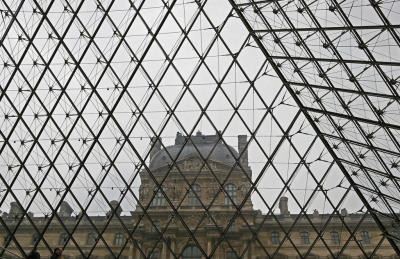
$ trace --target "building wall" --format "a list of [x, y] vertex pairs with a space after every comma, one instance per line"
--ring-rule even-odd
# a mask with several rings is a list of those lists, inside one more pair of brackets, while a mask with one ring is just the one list
[[[102, 234], [105, 241], [114, 254], [121, 254], [123, 258], [136, 259], [140, 258], [139, 247], [148, 257], [151, 251], [158, 253], [158, 258], [174, 258], [172, 251], [179, 255], [187, 245], [197, 245], [214, 258], [224, 259], [229, 251], [234, 250], [241, 258], [254, 259], [268, 258], [266, 253], [277, 258], [299, 258], [299, 253], [304, 255], [308, 252], [307, 258], [332, 258], [330, 251], [335, 254], [346, 246], [340, 258], [366, 258], [359, 246], [369, 253], [379, 244], [376, 258], [398, 258], [386, 240], [382, 240], [381, 233], [370, 216], [366, 215], [360, 226], [358, 225], [363, 214], [348, 214], [343, 219], [350, 230], [358, 229], [354, 232], [357, 242], [351, 238], [348, 231], [337, 215], [330, 219], [330, 215], [310, 214], [308, 219], [304, 216], [289, 213], [287, 207], [287, 199], [282, 199], [280, 206], [281, 214], [272, 215], [263, 215], [259, 210], [254, 210], [250, 197], [243, 203], [250, 186], [248, 179], [251, 175], [251, 170], [247, 164], [247, 158], [241, 160], [242, 166], [233, 166], [220, 161], [208, 160], [206, 166], [197, 155], [190, 155], [178, 161], [174, 166], [164, 165], [157, 168], [151, 168], [151, 172], [159, 183], [163, 186], [166, 194], [179, 214], [175, 214], [166, 200], [154, 204], [152, 199], [156, 193], [157, 186], [147, 171], [140, 172], [141, 182], [139, 193], [139, 199], [142, 205], [150, 208], [144, 213], [139, 205], [130, 215], [119, 217], [134, 235], [131, 239], [116, 217], [109, 219], [105, 216], [91, 218]], [[87, 220], [82, 220], [74, 233], [73, 237], [86, 256], [94, 245], [87, 244], [88, 233], [96, 233]], [[26, 253], [33, 248], [32, 238], [35, 231], [25, 219], [15, 236]], [[46, 232], [44, 237], [51, 249], [59, 246], [60, 235], [65, 232], [55, 219]], [[236, 214], [236, 207], [225, 203], [225, 195], [220, 185], [234, 184], [236, 188], [236, 206], [241, 206], [240, 214]], [[191, 205], [188, 200], [189, 184], [197, 184], [201, 187], [200, 196], [203, 205]], [[99, 241], [90, 258], [112, 258], [103, 242]], [[64, 255], [69, 258], [82, 258], [71, 240], [66, 246]], [[78, 219], [71, 217], [64, 217], [63, 222], [71, 232], [74, 228]], [[8, 227], [12, 229], [18, 220], [9, 215], [3, 217]], [[39, 252], [46, 258], [51, 252], [41, 241], [38, 245]], [[46, 222], [43, 218], [33, 218], [37, 227], [42, 230]], [[360, 231], [368, 231], [370, 244], [361, 241]], [[329, 234], [335, 231], [339, 233], [339, 244], [335, 245]], [[309, 233], [309, 244], [302, 244], [301, 232]], [[123, 244], [114, 244], [115, 236], [123, 232]], [[0, 226], [0, 242], [3, 244], [6, 237], [5, 230]], [[279, 233], [279, 242], [273, 243], [273, 233]], [[12, 244], [7, 248], [11, 251], [18, 253], [17, 247]], [[227, 227], [235, 213], [236, 218], [232, 227]], [[322, 232], [325, 243], [317, 236], [317, 230]], [[290, 232], [290, 239], [283, 240], [285, 231]], [[153, 227], [149, 217], [157, 224], [158, 231]], [[194, 238], [188, 234], [187, 228], [193, 232]], [[319, 229], [315, 230], [308, 220]], [[109, 227], [103, 229], [109, 220]], [[313, 244], [312, 251], [307, 250]], [[204, 214], [206, 208], [208, 208], [208, 213]], [[119, 215], [122, 210], [117, 209]]]
[[[261, 231], [257, 236], [259, 240], [252, 240], [248, 230], [244, 227], [240, 228], [226, 234], [226, 240], [229, 240], [230, 246], [225, 240], [221, 240], [216, 229], [209, 231], [201, 229], [195, 234], [200, 245], [205, 252], [211, 253], [215, 245], [220, 242], [219, 246], [213, 253], [213, 258], [223, 258], [227, 251], [231, 251], [231, 245], [235, 252], [249, 259], [263, 258], [267, 258], [264, 249], [271, 255], [276, 252], [289, 258], [298, 258], [298, 255], [288, 239], [280, 246], [280, 244], [272, 244], [271, 239], [271, 235], [272, 231]], [[174, 258], [169, 249], [173, 247], [176, 253], [182, 252], [185, 246], [195, 244], [194, 240], [188, 241], [189, 236], [186, 231], [182, 230], [180, 224], [178, 226], [166, 232], [164, 236], [168, 243], [170, 248], [165, 248], [166, 252], [163, 252], [163, 241], [160, 240], [160, 235], [154, 232], [147, 226], [143, 232], [135, 236], [135, 240], [139, 243], [144, 252], [149, 253], [153, 248], [160, 256], [164, 253], [169, 258]], [[122, 245], [113, 245], [115, 234], [120, 233], [124, 233], [122, 229], [114, 228], [108, 230], [103, 236], [105, 240], [115, 254], [119, 253], [123, 247], [128, 236], [124, 234], [124, 241]], [[33, 248], [32, 241], [33, 236], [32, 231], [27, 231], [27, 233], [19, 233], [15, 236], [23, 249], [27, 252]], [[81, 248], [86, 254], [92, 249], [92, 245], [87, 245], [87, 232], [80, 229], [73, 236]], [[350, 241], [343, 252], [344, 255], [351, 256], [351, 258], [364, 258], [363, 254], [354, 241]], [[301, 254], [305, 254], [310, 244], [302, 245], [300, 241], [300, 233], [306, 229], [298, 229], [289, 235]], [[320, 258], [331, 258], [327, 249], [321, 240], [318, 240], [310, 252]], [[377, 253], [377, 258], [395, 258], [393, 250], [386, 240], [381, 245]], [[361, 244], [366, 252], [372, 252], [380, 241], [380, 231], [369, 232], [371, 239], [371, 244]], [[45, 238], [49, 245], [53, 247], [59, 246], [58, 242], [60, 235], [60, 231], [49, 231], [46, 233]], [[333, 245], [328, 238], [325, 241], [333, 253], [337, 253], [347, 241], [348, 235], [342, 233], [339, 245]], [[69, 241], [63, 254], [69, 258], [81, 258], [72, 241]], [[128, 242], [122, 254], [128, 258], [140, 258], [139, 256], [134, 257], [134, 253], [138, 254], [139, 252], [131, 242]], [[101, 242], [95, 248], [92, 255], [101, 258], [108, 258], [109, 252]], [[38, 251], [45, 257], [50, 254], [41, 241]], [[15, 245], [10, 245], [9, 250], [18, 253], [18, 250]], [[313, 243], [316, 235], [310, 232], [310, 243]], [[360, 232], [356, 232], [356, 238], [360, 240]], [[2, 244], [5, 237], [2, 233]], [[283, 232], [280, 232], [282, 241], [283, 236]], [[279, 246], [279, 251], [276, 251]]]

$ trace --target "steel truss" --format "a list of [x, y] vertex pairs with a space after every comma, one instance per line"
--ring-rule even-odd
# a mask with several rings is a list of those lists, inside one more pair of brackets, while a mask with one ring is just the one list
[[[351, 184], [395, 250], [399, 253], [395, 238], [391, 235], [380, 221], [379, 216], [388, 217], [399, 223], [399, 213], [394, 209], [399, 207], [399, 190], [398, 164], [400, 152], [398, 138], [398, 112], [390, 113], [399, 109], [399, 73], [394, 71], [399, 55], [397, 50], [393, 56], [387, 56], [375, 50], [388, 43], [388, 49], [400, 47], [399, 24], [392, 24], [388, 18], [396, 16], [389, 14], [393, 6], [386, 10], [386, 3], [378, 1], [357, 1], [350, 4], [333, 0], [329, 1], [238, 1], [230, 0], [231, 4], [253, 37], [254, 42], [260, 47], [286, 87], [332, 155]], [[351, 44], [349, 49], [345, 49], [343, 41]], [[363, 12], [377, 19], [362, 17]], [[338, 83], [336, 76], [339, 72], [342, 77]], [[357, 2], [361, 5], [356, 8], [352, 6]], [[318, 16], [326, 11], [330, 15]], [[355, 64], [365, 65], [360, 67]]]
[[[1, 24], [0, 63], [0, 208], [6, 212], [12, 201], [19, 212], [13, 216], [2, 214], [0, 224], [8, 237], [3, 244], [6, 249], [14, 248], [23, 257], [27, 252], [18, 236], [28, 225], [38, 237], [33, 246], [44, 245], [50, 252], [54, 248], [47, 234], [56, 223], [67, 236], [64, 247], [76, 249], [83, 258], [90, 258], [98, 247], [104, 246], [112, 258], [119, 258], [133, 245], [142, 257], [148, 258], [161, 243], [175, 259], [181, 257], [184, 251], [172, 246], [167, 233], [178, 222], [187, 235], [184, 245], [195, 244], [205, 258], [216, 257], [217, 251], [222, 245], [242, 259], [256, 245], [267, 259], [278, 256], [285, 247], [290, 246], [301, 259], [311, 256], [319, 241], [332, 258], [341, 258], [352, 242], [363, 256], [371, 258], [378, 253], [387, 239], [396, 254], [400, 254], [393, 228], [399, 224], [399, 94], [399, 24], [392, 24], [400, 10], [397, 1], [342, 1], [331, 0], [265, 1], [161, 0], [155, 5], [149, 1], [56, 1], [52, 0], [4, 1], [0, 3]], [[211, 153], [219, 144], [232, 145], [231, 136], [250, 135], [245, 147], [258, 161], [251, 161], [252, 177], [242, 163], [243, 153], [237, 155], [228, 149], [235, 162], [223, 180], [210, 164]], [[187, 192], [176, 202], [164, 189], [183, 149], [188, 144], [192, 144], [203, 164], [194, 178], [189, 178], [176, 166]], [[183, 214], [185, 197], [192, 193], [199, 198], [193, 187], [203, 168], [208, 169], [215, 180], [216, 191], [210, 202], [200, 199], [198, 224], [189, 224]], [[148, 159], [157, 142], [167, 151], [167, 141], [177, 130], [187, 137], [177, 156], [166, 152], [171, 164], [161, 180], [149, 166]], [[356, 236], [371, 215], [383, 234], [370, 252]], [[224, 188], [235, 170], [242, 172], [249, 187], [237, 203]], [[219, 140], [205, 156], [191, 139], [199, 128], [215, 133]], [[166, 225], [158, 228], [150, 210], [158, 192], [164, 197], [170, 214]], [[233, 246], [228, 232], [237, 218], [243, 222], [243, 230], [251, 236], [240, 252]], [[222, 226], [212, 211], [217, 205], [217, 195], [225, 195], [233, 205], [228, 223]], [[156, 244], [148, 252], [139, 237], [144, 220], [150, 221], [158, 234]], [[294, 204], [293, 220], [288, 227], [276, 210], [281, 196], [288, 196]], [[284, 234], [278, 245], [270, 249], [260, 237], [263, 229], [273, 224]], [[292, 234], [298, 225], [307, 223], [315, 235], [304, 251]], [[139, 199], [140, 173], [148, 175], [156, 187], [149, 203]], [[218, 237], [211, 247], [205, 247], [198, 231], [206, 221], [218, 230]], [[332, 247], [326, 232], [334, 224], [340, 223], [347, 237], [340, 247]], [[256, 198], [264, 216], [256, 225], [245, 216], [244, 206]], [[119, 226], [126, 238], [117, 251], [104, 236], [111, 226]], [[95, 242], [86, 250], [75, 235], [83, 225], [89, 226], [96, 237]], [[361, 207], [354, 228], [340, 210], [354, 202]], [[75, 213], [74, 221], [61, 216], [59, 210], [68, 201]], [[317, 224], [310, 213], [311, 208], [323, 208], [325, 217]], [[120, 206], [126, 211], [140, 210], [142, 214], [136, 219], [117, 213]], [[101, 225], [95, 220], [98, 214], [105, 220]]]

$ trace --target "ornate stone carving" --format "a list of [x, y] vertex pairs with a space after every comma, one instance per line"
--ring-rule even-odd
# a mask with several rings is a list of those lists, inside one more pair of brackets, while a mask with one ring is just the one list
[[183, 161], [180, 163], [179, 164], [179, 169], [185, 171], [197, 171], [201, 169], [203, 170], [207, 170], [208, 171], [210, 167], [212, 171], [217, 169], [217, 163], [210, 161], [206, 164], [201, 159], [197, 158], [191, 158], [193, 159], [188, 159]]

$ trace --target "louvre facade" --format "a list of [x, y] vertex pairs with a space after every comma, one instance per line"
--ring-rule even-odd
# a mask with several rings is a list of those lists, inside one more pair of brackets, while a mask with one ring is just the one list
[[[250, 188], [245, 179], [253, 174], [248, 162], [247, 136], [243, 135], [238, 136], [238, 150], [218, 140], [218, 135], [204, 135], [199, 132], [190, 139], [177, 132], [174, 145], [162, 148], [160, 140], [152, 139], [154, 146], [150, 153], [149, 167], [161, 186], [156, 186], [144, 169], [140, 174], [141, 182], [138, 207], [127, 216], [121, 216], [123, 210], [117, 201], [112, 201], [113, 210], [106, 215], [84, 218], [73, 235], [74, 241], [79, 243], [82, 254], [88, 254], [93, 248], [90, 258], [113, 258], [109, 253], [109, 249], [122, 258], [136, 259], [143, 258], [205, 258], [204, 253], [210, 257], [223, 259], [242, 258], [246, 259], [277, 258], [300, 258], [293, 246], [306, 258], [332, 258], [331, 252], [339, 258], [367, 258], [381, 240], [380, 232], [371, 216], [361, 213], [349, 214], [345, 208], [335, 215], [321, 214], [316, 210], [311, 213], [302, 215], [290, 213], [288, 197], [281, 197], [278, 204], [279, 210], [272, 215], [265, 215], [259, 210], [255, 210], [250, 197], [246, 196]], [[23, 224], [15, 237], [27, 252], [37, 245], [43, 257], [49, 253], [32, 227]], [[45, 233], [44, 237], [52, 247], [65, 247], [71, 241], [64, 228], [57, 224], [52, 224]], [[81, 213], [74, 217], [72, 208], [64, 201], [58, 213], [65, 227], [72, 232]], [[3, 219], [11, 229], [23, 213], [16, 204], [12, 204], [10, 212], [2, 214]], [[389, 243], [384, 242], [373, 258], [388, 259], [400, 258], [393, 251]], [[64, 252], [65, 258], [83, 258], [78, 250], [67, 248]], [[46, 222], [45, 218], [31, 216], [40, 231]], [[117, 221], [117, 215], [134, 234], [129, 236]], [[95, 224], [99, 230], [107, 225], [100, 241], [98, 233], [93, 232], [91, 224]], [[315, 234], [315, 226], [323, 230], [323, 236], [320, 240]], [[217, 179], [225, 188], [225, 192], [220, 189], [213, 179]], [[17, 247], [10, 245], [9, 252], [18, 253]], [[172, 212], [168, 203], [180, 209], [176, 212]], [[311, 254], [307, 249], [313, 242], [315, 246]], [[2, 234], [2, 243], [7, 242], [8, 237]], [[353, 238], [343, 229], [350, 228]], [[241, 157], [240, 163], [235, 163], [235, 157]], [[100, 245], [104, 239], [108, 246]], [[330, 247], [329, 252], [324, 242]], [[0, 233], [5, 233], [4, 228]]]

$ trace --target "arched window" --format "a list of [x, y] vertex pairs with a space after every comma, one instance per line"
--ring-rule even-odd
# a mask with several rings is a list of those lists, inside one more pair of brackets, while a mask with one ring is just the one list
[[182, 255], [182, 259], [200, 259], [202, 258], [200, 250], [195, 246], [187, 246], [184, 250]]
[[[193, 184], [191, 189], [189, 190], [188, 199], [188, 204], [194, 206], [199, 206], [201, 205], [200, 201], [201, 189], [199, 185], [197, 184]], [[196, 196], [197, 194], [197, 198]]]
[[[165, 204], [165, 198], [161, 190], [156, 188], [155, 191], [157, 191], [157, 192], [152, 202], [152, 205], [155, 206], [164, 206]], [[162, 187], [162, 190], [165, 191], [164, 187]]]
[[232, 184], [229, 184], [225, 186], [225, 195], [224, 204], [227, 205], [232, 205], [232, 202], [236, 204], [237, 200], [237, 190], [236, 186]]

